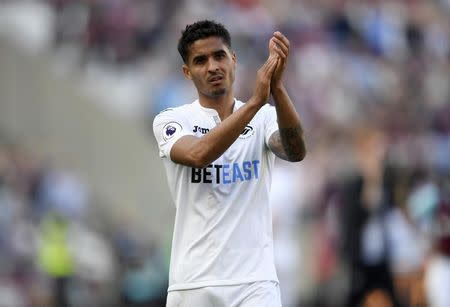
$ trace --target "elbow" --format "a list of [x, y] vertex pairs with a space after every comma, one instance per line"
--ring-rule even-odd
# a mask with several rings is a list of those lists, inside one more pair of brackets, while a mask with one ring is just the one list
[[298, 154], [294, 156], [291, 156], [289, 160], [289, 162], [299, 162], [303, 161], [306, 156], [306, 151], [303, 152]]
[[299, 159], [298, 162], [299, 162], [305, 159], [307, 152], [306, 144], [304, 139], [302, 139], [302, 144], [301, 148], [302, 148], [299, 155]]
[[306, 156], [306, 152], [304, 153], [298, 157], [298, 159], [294, 162], [300, 162], [304, 160]]
[[193, 158], [191, 165], [193, 167], [197, 168], [202, 169], [210, 165], [210, 161], [202, 157], [198, 157], [194, 159]]
[[306, 148], [307, 147], [303, 146], [303, 151], [302, 149], [300, 156], [299, 154], [299, 159], [298, 163], [299, 162], [305, 159], [307, 152]]
[[305, 144], [303, 142], [303, 145], [299, 151], [294, 155], [292, 155], [289, 157], [289, 161], [292, 162], [300, 162], [304, 160], [306, 156], [307, 152]]
[[208, 166], [211, 162], [206, 153], [202, 151], [196, 151], [191, 154], [190, 161], [191, 166], [197, 168], [204, 168]]
[[307, 152], [306, 147], [304, 146], [302, 151], [301, 152], [299, 156], [299, 160], [297, 162], [303, 161], [305, 159]]

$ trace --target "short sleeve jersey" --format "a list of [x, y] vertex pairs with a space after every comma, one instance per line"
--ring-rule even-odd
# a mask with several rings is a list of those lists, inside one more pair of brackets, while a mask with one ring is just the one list
[[[232, 285], [264, 280], [278, 281], [273, 260], [272, 216], [269, 200], [272, 170], [276, 156], [268, 149], [269, 136], [278, 129], [276, 114], [273, 106], [265, 105], [258, 112], [227, 151], [215, 161], [203, 169], [190, 167], [175, 163], [170, 159], [170, 151], [175, 142], [185, 135], [202, 137], [221, 123], [216, 110], [202, 107], [197, 99], [192, 103], [164, 111], [155, 117], [153, 124], [154, 133], [159, 147], [159, 154], [163, 161], [167, 175], [169, 187], [176, 209], [169, 278], [169, 291], [197, 288], [207, 286]], [[244, 105], [241, 101], [235, 100], [234, 111]]]

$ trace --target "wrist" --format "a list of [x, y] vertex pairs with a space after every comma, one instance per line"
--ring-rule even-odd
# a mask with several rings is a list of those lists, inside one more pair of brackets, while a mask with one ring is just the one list
[[274, 98], [278, 97], [284, 93], [286, 93], [286, 90], [283, 83], [280, 81], [278, 82], [273, 82], [271, 85], [271, 93]]
[[275, 81], [271, 83], [271, 92], [273, 93], [277, 92], [281, 92], [285, 90], [285, 89], [284, 85], [282, 81]]
[[262, 107], [266, 102], [260, 97], [253, 95], [246, 103], [246, 105], [249, 105], [250, 107], [258, 109]]

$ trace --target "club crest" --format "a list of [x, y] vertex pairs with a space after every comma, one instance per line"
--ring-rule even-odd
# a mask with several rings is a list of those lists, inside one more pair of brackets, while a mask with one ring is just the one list
[[244, 129], [239, 136], [239, 138], [243, 139], [248, 138], [254, 134], [254, 128], [252, 126], [248, 125], [244, 128]]

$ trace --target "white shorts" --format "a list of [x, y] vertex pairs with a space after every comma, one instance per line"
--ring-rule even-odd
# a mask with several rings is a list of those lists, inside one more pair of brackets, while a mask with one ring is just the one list
[[217, 286], [205, 287], [194, 289], [172, 291], [168, 292], [167, 301], [167, 307], [254, 307], [282, 307], [281, 302], [279, 284], [273, 281], [262, 281], [245, 284], [228, 286]]

